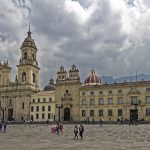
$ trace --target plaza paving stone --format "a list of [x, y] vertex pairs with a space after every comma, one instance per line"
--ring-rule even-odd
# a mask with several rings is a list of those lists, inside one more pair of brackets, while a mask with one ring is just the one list
[[51, 133], [50, 128], [50, 126], [46, 125], [8, 125], [7, 128], [7, 133], [0, 133], [0, 150], [150, 150], [150, 125], [140, 125], [136, 126], [120, 125], [106, 125], [100, 128], [98, 124], [92, 125], [84, 125], [85, 129], [84, 136], [83, 140], [77, 139], [79, 140], [73, 140], [74, 135], [73, 131], [74, 125], [72, 124], [67, 124], [65, 125], [64, 126], [64, 134], [59, 135]]

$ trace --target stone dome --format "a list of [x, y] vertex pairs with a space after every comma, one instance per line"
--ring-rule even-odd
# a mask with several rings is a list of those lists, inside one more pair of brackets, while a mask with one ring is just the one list
[[44, 87], [44, 91], [51, 91], [55, 90], [55, 86], [54, 81], [51, 77], [49, 84]]
[[91, 71], [91, 75], [88, 76], [84, 82], [84, 85], [101, 85], [102, 83], [101, 78], [100, 80], [100, 76], [99, 78], [95, 73], [95, 71], [93, 68]]

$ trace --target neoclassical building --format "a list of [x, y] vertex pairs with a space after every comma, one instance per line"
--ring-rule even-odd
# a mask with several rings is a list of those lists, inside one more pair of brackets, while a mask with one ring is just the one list
[[18, 74], [17, 73], [15, 81], [11, 81], [11, 68], [8, 63], [8, 61], [4, 61], [4, 63], [0, 62], [0, 110], [1, 108], [0, 115], [1, 119], [7, 120], [11, 121], [12, 120], [20, 121], [25, 119], [27, 120], [31, 119], [29, 114], [30, 110], [30, 105], [31, 95], [34, 93], [39, 91], [39, 72], [40, 68], [39, 68], [36, 55], [38, 50], [33, 39], [32, 40], [30, 28], [27, 35], [21, 46], [20, 51], [21, 53], [19, 62], [17, 66], [17, 70]]
[[[134, 118], [140, 120], [150, 121], [150, 81], [144, 81], [130, 82], [118, 83], [108, 84], [102, 82], [99, 76], [97, 76], [94, 69], [91, 70], [91, 74], [85, 79], [84, 83], [81, 83], [80, 80], [79, 71], [75, 65], [73, 65], [68, 73], [65, 69], [61, 66], [57, 74], [56, 87], [56, 105], [62, 105], [61, 112], [61, 120], [68, 121], [83, 121], [88, 120], [93, 121], [99, 121], [101, 117], [106, 121], [115, 121], [119, 118], [122, 118], [126, 120], [130, 120], [130, 118]], [[58, 116], [58, 111], [56, 108], [56, 116]]]

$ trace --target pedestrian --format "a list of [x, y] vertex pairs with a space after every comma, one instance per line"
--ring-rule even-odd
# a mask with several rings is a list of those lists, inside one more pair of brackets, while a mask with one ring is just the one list
[[2, 123], [0, 121], [0, 134], [2, 131]]
[[78, 140], [78, 126], [76, 124], [74, 127], [74, 133], [75, 137], [74, 135], [74, 141], [77, 137]]
[[118, 117], [117, 122], [118, 126], [120, 123], [120, 119]]
[[100, 127], [103, 127], [103, 120], [104, 119], [100, 118]]
[[4, 131], [2, 132], [6, 133], [6, 123], [4, 123], [3, 128], [4, 126]]
[[123, 116], [120, 121], [120, 125], [123, 125]]
[[94, 118], [92, 118], [92, 122], [94, 123]]
[[59, 127], [60, 129], [62, 135], [63, 133], [63, 126], [64, 128], [62, 121], [59, 126], [61, 127]]
[[60, 123], [58, 121], [56, 124], [56, 131], [58, 135], [59, 133], [60, 127]]
[[81, 138], [82, 140], [83, 138], [84, 127], [81, 123], [79, 129], [79, 134]]

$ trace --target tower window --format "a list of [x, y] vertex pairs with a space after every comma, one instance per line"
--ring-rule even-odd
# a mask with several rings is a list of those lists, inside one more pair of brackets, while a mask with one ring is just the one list
[[35, 73], [33, 73], [32, 77], [33, 75], [33, 82], [35, 82]]
[[27, 53], [25, 51], [24, 55], [24, 59], [27, 59]]
[[32, 53], [32, 58], [34, 61], [34, 53]]
[[26, 80], [26, 73], [24, 71], [22, 74], [22, 82], [25, 82]]

